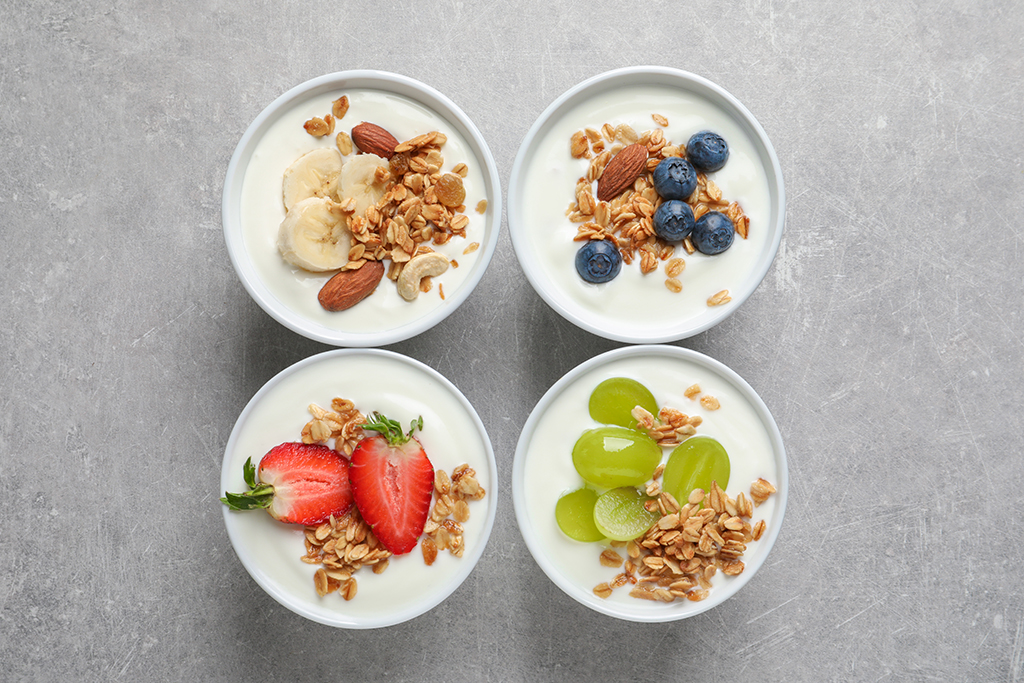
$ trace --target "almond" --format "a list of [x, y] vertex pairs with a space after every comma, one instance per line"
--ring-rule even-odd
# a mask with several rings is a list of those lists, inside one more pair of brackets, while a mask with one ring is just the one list
[[373, 123], [363, 122], [352, 128], [351, 135], [352, 140], [362, 152], [374, 154], [389, 160], [395, 153], [395, 148], [399, 144], [398, 140], [385, 129]]
[[384, 273], [384, 264], [378, 261], [368, 261], [361, 267], [354, 270], [343, 270], [332, 277], [321, 289], [318, 296], [320, 304], [328, 311], [341, 311], [350, 308], [371, 294], [376, 288]]
[[636, 143], [624, 148], [609, 161], [598, 181], [597, 192], [598, 201], [610, 201], [632, 185], [646, 168], [648, 153], [647, 146]]

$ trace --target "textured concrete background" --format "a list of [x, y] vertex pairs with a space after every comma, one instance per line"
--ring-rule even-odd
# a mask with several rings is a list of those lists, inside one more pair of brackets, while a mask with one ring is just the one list
[[[7, 680], [348, 680], [547, 680], [652, 678], [849, 681], [1024, 681], [1024, 521], [1024, 416], [1024, 165], [1024, 6], [995, 0], [833, 2], [765, 0], [624, 5], [610, 2], [352, 2], [303, 6], [247, 0], [186, 4], [128, 0], [4, 0], [0, 9], [0, 455], [0, 678]], [[518, 432], [541, 394], [572, 366], [618, 345], [582, 332], [553, 313], [524, 281], [504, 225], [498, 251], [480, 286], [462, 308], [435, 329], [391, 348], [438, 368], [469, 396], [490, 432], [505, 485], [493, 536], [475, 573], [444, 605], [400, 627], [366, 632], [336, 630], [306, 621], [279, 606], [249, 578], [230, 547], [217, 501], [220, 463], [232, 424], [254, 391], [286, 365], [326, 349], [279, 326], [249, 299], [230, 266], [221, 229], [220, 198], [228, 159], [248, 123], [276, 96], [308, 78], [351, 67], [390, 70], [422, 80], [453, 98], [481, 128], [505, 185], [522, 136], [543, 108], [573, 84], [610, 68], [649, 63], [679, 67], [707, 77], [734, 93], [759, 118], [779, 153], [789, 196], [787, 229], [776, 262], [756, 294], [727, 322], [680, 345], [707, 353], [733, 367], [761, 393], [785, 435], [793, 487], [784, 527], [766, 566], [738, 596], [716, 609], [682, 623], [640, 626], [592, 614], [553, 587], [528, 554], [515, 523], [508, 484]]]

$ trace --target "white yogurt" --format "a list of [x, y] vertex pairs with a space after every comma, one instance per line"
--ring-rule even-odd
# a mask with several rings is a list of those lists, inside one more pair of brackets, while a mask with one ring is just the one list
[[[476, 212], [477, 203], [487, 198], [481, 162], [474, 157], [465, 139], [434, 111], [404, 96], [371, 89], [346, 89], [306, 100], [281, 115], [261, 138], [245, 171], [241, 194], [240, 216], [245, 248], [261, 280], [283, 305], [302, 316], [331, 329], [355, 333], [369, 333], [395, 328], [420, 319], [444, 304], [439, 292], [442, 286], [446, 299], [455, 294], [471, 274], [473, 263], [484, 250], [467, 255], [462, 252], [473, 242], [484, 243], [487, 215]], [[364, 120], [384, 127], [401, 141], [436, 130], [448, 136], [441, 150], [445, 161], [441, 172], [448, 172], [461, 162], [469, 167], [468, 176], [464, 179], [466, 215], [469, 219], [465, 238], [454, 237], [446, 246], [429, 245], [460, 265], [433, 279], [433, 290], [408, 303], [398, 294], [394, 283], [385, 278], [371, 296], [345, 312], [329, 312], [320, 306], [316, 295], [333, 273], [312, 273], [293, 266], [283, 260], [277, 248], [278, 228], [286, 213], [281, 199], [284, 170], [302, 155], [318, 147], [334, 148], [337, 132], [346, 131]], [[331, 111], [332, 102], [343, 94], [349, 97], [350, 107], [344, 118], [337, 122], [334, 134], [316, 139], [305, 132], [302, 124], [314, 116], [322, 117]]]
[[306, 407], [312, 402], [328, 408], [333, 397], [350, 398], [364, 415], [376, 410], [405, 425], [422, 415], [424, 429], [416, 434], [435, 469], [451, 472], [459, 464], [469, 463], [487, 494], [482, 501], [469, 501], [471, 517], [464, 525], [465, 555], [460, 559], [443, 550], [432, 566], [426, 566], [418, 546], [409, 554], [391, 558], [388, 568], [379, 576], [366, 568], [355, 573], [359, 594], [349, 602], [336, 593], [317, 596], [312, 578], [317, 567], [299, 561], [304, 549], [302, 526], [279, 523], [263, 512], [225, 512], [225, 519], [235, 550], [255, 580], [276, 599], [303, 615], [323, 623], [354, 627], [390, 625], [424, 612], [457, 588], [469, 573], [483, 550], [496, 508], [493, 453], [473, 410], [447, 385], [421, 366], [389, 352], [364, 351], [355, 353], [327, 352], [274, 379], [258, 393], [236, 424], [226, 454], [221, 484], [227, 491], [244, 491], [243, 464], [251, 456], [255, 464], [273, 447], [283, 442], [300, 440], [300, 430], [311, 418]]
[[[673, 321], [682, 321], [708, 313], [707, 298], [725, 288], [733, 292], [748, 285], [757, 261], [769, 247], [770, 200], [768, 179], [752, 140], [734, 119], [709, 101], [685, 90], [659, 85], [638, 85], [618, 88], [587, 98], [560, 117], [535, 144], [534, 152], [525, 168], [520, 212], [530, 259], [538, 264], [541, 272], [536, 274], [551, 295], [570, 313], [605, 329], [629, 328], [635, 335], [655, 335]], [[685, 144], [692, 134], [708, 128], [724, 136], [731, 151], [726, 166], [709, 176], [722, 190], [724, 199], [737, 201], [751, 220], [748, 240], [738, 236], [729, 250], [716, 256], [688, 255], [680, 245], [674, 255], [685, 258], [686, 268], [679, 278], [684, 288], [680, 294], [666, 289], [663, 261], [658, 270], [643, 276], [637, 261], [623, 267], [617, 279], [599, 286], [585, 282], [575, 270], [574, 257], [582, 243], [573, 241], [579, 227], [566, 218], [566, 209], [575, 198], [575, 183], [584, 176], [591, 161], [570, 157], [570, 135], [587, 127], [599, 130], [604, 123], [629, 125], [639, 133], [660, 128], [652, 119], [652, 114], [662, 114], [670, 123], [662, 130], [670, 144]]]
[[[714, 437], [724, 446], [730, 458], [731, 471], [727, 493], [735, 498], [741, 490], [749, 496], [750, 483], [761, 477], [778, 486], [780, 482], [770, 434], [753, 406], [736, 386], [712, 370], [682, 358], [651, 355], [633, 355], [617, 359], [589, 370], [564, 387], [540, 418], [527, 445], [522, 480], [527, 503], [525, 512], [537, 543], [553, 570], [582, 594], [594, 599], [590, 591], [599, 583], [609, 581], [620, 571], [603, 567], [597, 559], [607, 544], [575, 542], [560, 531], [555, 518], [555, 505], [560, 496], [585, 485], [572, 463], [572, 450], [576, 441], [585, 430], [601, 426], [589, 416], [588, 405], [591, 392], [603, 380], [614, 377], [628, 377], [639, 381], [651, 390], [659, 407], [671, 407], [690, 415], [699, 415], [704, 419], [696, 434]], [[619, 604], [630, 609], [686, 610], [695, 608], [700, 603], [679, 602], [665, 606], [629, 597], [629, 586], [614, 591], [606, 602]], [[711, 395], [719, 399], [721, 407], [713, 412], [703, 408], [698, 400], [687, 398], [683, 392], [694, 383], [700, 384], [702, 395]], [[773, 495], [768, 501], [755, 509], [752, 524], [763, 518], [770, 530], [775, 520], [777, 496]], [[768, 546], [755, 541], [750, 544], [742, 559], [749, 564], [767, 554]], [[711, 581], [715, 587], [737, 579], [719, 574]], [[672, 449], [664, 449], [664, 463]]]

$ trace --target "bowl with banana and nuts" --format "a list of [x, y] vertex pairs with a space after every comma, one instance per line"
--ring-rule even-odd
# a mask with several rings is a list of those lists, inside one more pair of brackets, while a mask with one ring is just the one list
[[268, 105], [246, 130], [233, 155], [226, 174], [222, 208], [225, 239], [234, 268], [247, 292], [272, 318], [303, 336], [335, 346], [367, 347], [391, 344], [414, 336], [438, 324], [468, 298], [485, 271], [497, 243], [501, 214], [501, 188], [494, 160], [479, 130], [458, 106], [435, 89], [399, 74], [361, 70], [328, 74], [295, 86]]

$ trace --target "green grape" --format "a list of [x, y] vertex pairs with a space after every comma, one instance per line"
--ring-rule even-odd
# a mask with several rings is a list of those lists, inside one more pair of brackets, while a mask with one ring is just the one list
[[690, 493], [697, 487], [709, 492], [712, 481], [716, 481], [722, 490], [727, 489], [730, 473], [730, 459], [724, 447], [715, 439], [707, 436], [695, 436], [686, 440], [672, 451], [666, 464], [663, 475], [662, 486], [664, 490], [672, 494], [681, 504], [685, 504]]
[[594, 509], [598, 496], [597, 492], [588, 488], [582, 488], [562, 495], [556, 503], [555, 514], [558, 525], [562, 532], [573, 539], [584, 542], [595, 542], [603, 539], [604, 535], [596, 526], [594, 520]]
[[637, 486], [649, 480], [662, 458], [661, 448], [644, 432], [619, 427], [605, 427], [585, 431], [573, 447], [573, 463], [578, 473], [587, 481], [600, 487], [609, 488], [630, 485]]
[[631, 416], [632, 409], [638, 405], [655, 415], [659, 412], [653, 395], [644, 385], [633, 379], [617, 377], [605, 380], [598, 385], [591, 394], [589, 402], [589, 413], [594, 420], [601, 423], [618, 425], [624, 427], [635, 427], [638, 421]]
[[631, 486], [613, 488], [599, 496], [594, 507], [594, 521], [598, 530], [611, 540], [624, 541], [634, 539], [645, 533], [660, 516], [655, 507], [655, 512], [648, 511], [643, 504], [652, 499]]

